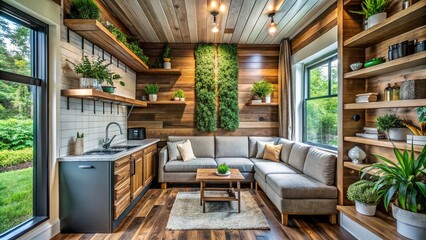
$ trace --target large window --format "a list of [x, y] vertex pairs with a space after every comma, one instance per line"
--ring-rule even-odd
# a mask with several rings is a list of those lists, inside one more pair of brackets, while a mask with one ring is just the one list
[[16, 238], [48, 218], [48, 158], [47, 77], [47, 27], [48, 26], [0, 1], [0, 239]]
[[332, 149], [337, 149], [338, 141], [337, 133], [338, 129], [338, 97], [337, 99], [338, 88], [337, 57], [334, 56], [316, 63], [305, 68], [305, 79], [304, 118], [303, 139], [306, 143]]

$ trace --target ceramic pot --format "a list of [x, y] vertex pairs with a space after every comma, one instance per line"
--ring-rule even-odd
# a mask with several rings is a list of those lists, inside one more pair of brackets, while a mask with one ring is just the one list
[[149, 101], [157, 101], [157, 99], [158, 95], [156, 94], [149, 94]]
[[394, 204], [392, 204], [392, 210], [393, 216], [397, 221], [397, 231], [402, 235], [411, 239], [424, 239], [424, 236], [426, 236], [426, 214], [416, 213], [405, 210], [398, 207]]
[[269, 94], [265, 96], [265, 103], [271, 103], [271, 94]]
[[351, 149], [350, 149], [348, 153], [348, 157], [353, 161], [351, 162], [358, 164], [358, 163], [362, 163], [362, 161], [366, 158], [366, 154], [360, 147], [356, 146]]
[[181, 98], [178, 100], [182, 101], [185, 101], [185, 98]]
[[171, 69], [171, 62], [164, 62], [163, 67], [164, 65], [164, 69]]
[[408, 133], [409, 135], [409, 130], [406, 128], [390, 128], [388, 132], [388, 137], [390, 140], [399, 141], [406, 141], [407, 137]]
[[175, 97], [174, 96], [174, 101], [179, 101], [180, 99], [181, 98]]
[[355, 205], [356, 211], [364, 215], [369, 216], [374, 216], [375, 214], [377, 205], [367, 205], [363, 203], [356, 201], [355, 200]]
[[116, 92], [115, 91], [115, 88], [117, 87], [111, 86], [102, 86], [102, 88], [103, 92], [112, 93]]
[[407, 143], [411, 145], [411, 144], [424, 146], [425, 144], [426, 146], [426, 136], [407, 135]]
[[373, 26], [378, 24], [387, 18], [387, 13], [385, 12], [381, 12], [383, 13], [378, 13], [369, 17], [367, 20], [367, 22], [368, 28], [374, 27]]
[[163, 61], [166, 62], [170, 62], [171, 60], [171, 58], [163, 58]]
[[97, 89], [101, 89], [100, 84], [99, 84], [97, 79], [93, 78], [80, 78], [80, 88], [84, 88]]
[[252, 104], [257, 103], [262, 103], [262, 100], [260, 99], [255, 99], [251, 100], [251, 102]]
[[74, 155], [82, 155], [82, 154], [84, 151], [84, 138], [76, 138], [74, 150]]

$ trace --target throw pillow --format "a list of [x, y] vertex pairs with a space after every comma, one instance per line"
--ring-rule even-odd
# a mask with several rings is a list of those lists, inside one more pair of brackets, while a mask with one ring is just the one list
[[265, 149], [265, 145], [268, 144], [274, 145], [274, 141], [269, 142], [257, 141], [257, 151], [256, 158], [263, 158], [264, 153]]
[[264, 156], [263, 154], [263, 159], [275, 161], [273, 162], [279, 162], [280, 158], [280, 153], [283, 145], [281, 144], [276, 145], [266, 144], [265, 147]]
[[167, 146], [168, 150], [169, 158], [170, 161], [178, 160], [182, 160], [182, 157], [178, 149], [177, 144], [181, 144], [185, 141], [181, 140], [183, 141], [169, 142], [167, 142]]
[[192, 146], [190, 140], [186, 140], [181, 144], [177, 144], [177, 147], [182, 157], [183, 162], [184, 161], [188, 161], [191, 160], [196, 159], [196, 158], [193, 152]]

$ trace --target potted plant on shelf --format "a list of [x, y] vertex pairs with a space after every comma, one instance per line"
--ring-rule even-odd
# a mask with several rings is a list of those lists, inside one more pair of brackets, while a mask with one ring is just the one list
[[[426, 173], [425, 169], [426, 163], [426, 145], [422, 150], [418, 156], [415, 155], [413, 145], [411, 145], [411, 154], [406, 150], [402, 153], [395, 147], [393, 149], [397, 163], [379, 155], [374, 155], [383, 162], [373, 164], [369, 167], [363, 168], [362, 178], [369, 172], [376, 181], [375, 188], [381, 198], [383, 198], [384, 207], [388, 210], [389, 204], [392, 200], [392, 212], [397, 221], [397, 231], [401, 234], [412, 239], [423, 239], [426, 234]], [[379, 170], [371, 173], [371, 170]]]
[[256, 100], [256, 97], [261, 98], [263, 98], [265, 103], [270, 103], [271, 101], [271, 94], [273, 93], [274, 89], [274, 88], [273, 84], [269, 82], [264, 79], [260, 80], [262, 81], [255, 82], [253, 83], [251, 91], [253, 98], [253, 100]]
[[100, 10], [97, 4], [92, 0], [73, 0], [70, 4], [69, 8], [66, 14], [65, 18], [70, 19], [99, 19], [100, 17]]
[[183, 90], [179, 89], [180, 90], [175, 91], [173, 95], [173, 99], [176, 101], [185, 101], [185, 98]]
[[361, 3], [362, 9], [362, 11], [350, 11], [350, 12], [359, 14], [364, 15], [367, 20], [367, 28], [370, 28], [378, 24], [387, 18], [387, 14], [386, 10], [389, 4], [389, 0], [364, 0], [362, 4]]
[[146, 84], [145, 88], [144, 89], [147, 94], [148, 94], [149, 100], [150, 101], [157, 101], [157, 95], [159, 91], [160, 88], [159, 87], [157, 84]]
[[164, 65], [164, 69], [171, 69], [171, 48], [169, 44], [166, 44], [166, 46], [163, 51], [163, 57]]
[[419, 145], [426, 145], [426, 106], [422, 106], [424, 107], [419, 107], [416, 109], [419, 123], [420, 123], [420, 127], [418, 128], [412, 125], [405, 121], [402, 123], [415, 135], [407, 135], [407, 143]]
[[84, 151], [84, 133], [81, 133], [81, 135], [78, 131], [77, 134], [75, 144], [74, 151], [74, 155], [82, 155], [82, 154]]
[[388, 138], [388, 139], [396, 141], [406, 141], [408, 130], [403, 124], [403, 120], [394, 114], [385, 114], [385, 115], [377, 117], [376, 122], [377, 129], [386, 133]]
[[[114, 73], [110, 73], [110, 78], [105, 79], [104, 81], [100, 82], [100, 84], [104, 84], [102, 83], [105, 82], [110, 85], [102, 86], [102, 89], [104, 92], [113, 93], [115, 92], [115, 88], [113, 80], [116, 80], [121, 78], [122, 77], [118, 74]], [[122, 81], [121, 81], [118, 83], [122, 86], [125, 86], [125, 83]]]
[[380, 199], [378, 193], [374, 189], [375, 183], [367, 180], [360, 180], [350, 185], [347, 192], [347, 196], [349, 200], [355, 202], [356, 211], [364, 215], [371, 216], [375, 215], [377, 205]]

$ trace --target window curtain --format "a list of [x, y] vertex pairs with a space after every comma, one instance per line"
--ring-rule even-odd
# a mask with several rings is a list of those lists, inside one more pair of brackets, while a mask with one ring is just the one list
[[289, 39], [284, 39], [280, 44], [279, 62], [278, 71], [279, 102], [279, 136], [293, 141], [295, 136], [294, 131], [294, 106], [293, 89], [291, 69], [291, 50], [290, 43]]

